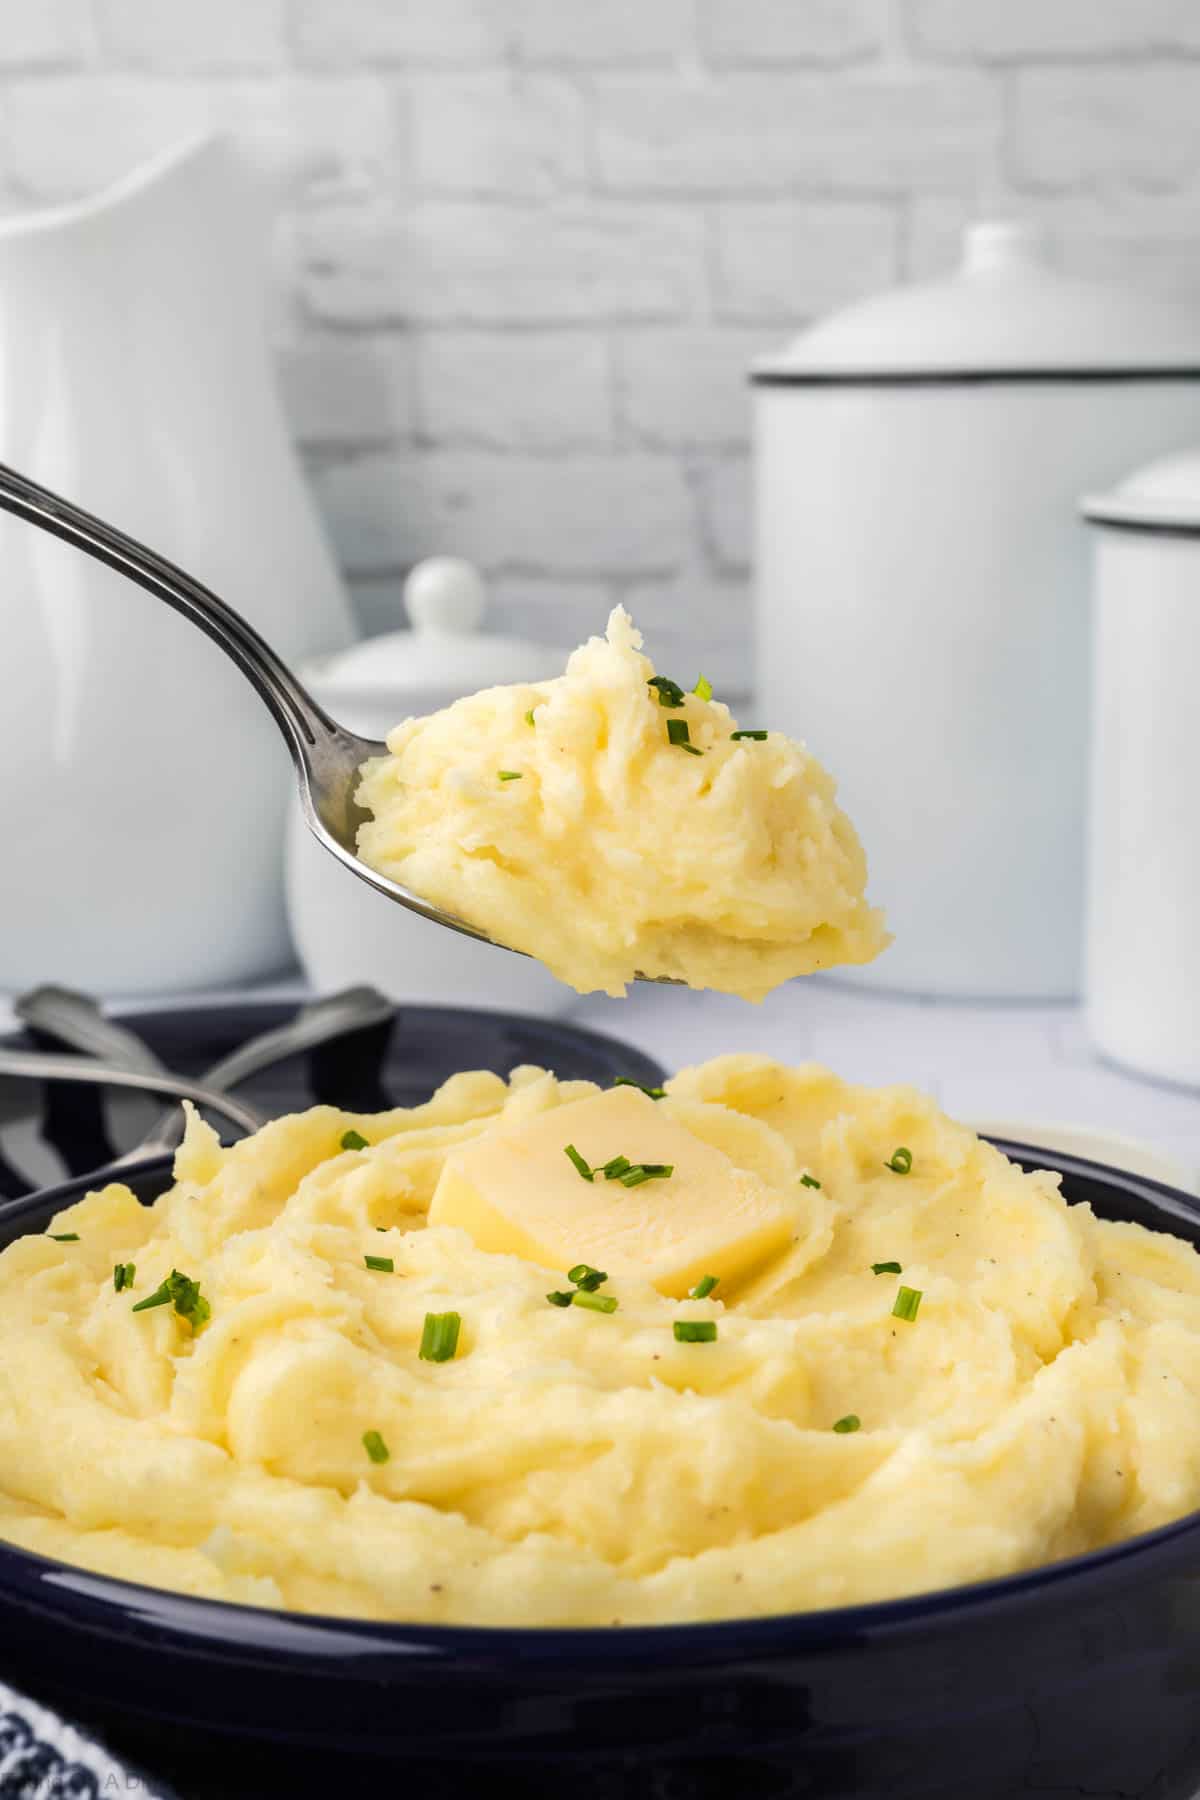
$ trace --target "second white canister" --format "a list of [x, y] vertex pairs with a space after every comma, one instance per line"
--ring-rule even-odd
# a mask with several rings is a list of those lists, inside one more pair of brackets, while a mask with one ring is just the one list
[[1094, 536], [1094, 646], [1085, 993], [1090, 1032], [1101, 1053], [1146, 1075], [1200, 1087], [1200, 577], [1200, 450], [1157, 460], [1107, 494], [1088, 497], [1083, 506]]
[[929, 995], [1051, 999], [1077, 993], [1080, 979], [1088, 666], [1087, 559], [1077, 497], [1151, 456], [1200, 438], [1200, 314], [1162, 299], [1071, 279], [1055, 270], [1038, 235], [1022, 224], [973, 226], [959, 270], [948, 279], [883, 295], [837, 313], [755, 367], [758, 722], [800, 736], [832, 771], [869, 854], [871, 897], [886, 909], [896, 942], [876, 963], [846, 979]]

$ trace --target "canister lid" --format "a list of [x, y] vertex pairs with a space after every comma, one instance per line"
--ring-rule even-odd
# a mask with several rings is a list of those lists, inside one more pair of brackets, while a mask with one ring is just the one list
[[1200, 379], [1200, 309], [1135, 289], [1073, 278], [1056, 269], [1045, 234], [1029, 223], [996, 221], [971, 225], [965, 234], [961, 264], [949, 278], [887, 292], [842, 309], [799, 334], [784, 350], [756, 361], [751, 376], [757, 384], [1109, 379], [1174, 376]]
[[1181, 535], [1200, 535], [1200, 449], [1191, 449], [1154, 460], [1138, 469], [1107, 493], [1085, 496], [1080, 505], [1085, 518], [1094, 523], [1121, 529]]
[[336, 713], [339, 706], [382, 700], [402, 712], [496, 685], [543, 680], [562, 671], [564, 651], [542, 643], [482, 631], [487, 594], [479, 571], [467, 561], [443, 555], [415, 564], [404, 586], [404, 600], [413, 627], [365, 639], [337, 655], [309, 663], [302, 673], [320, 700]]

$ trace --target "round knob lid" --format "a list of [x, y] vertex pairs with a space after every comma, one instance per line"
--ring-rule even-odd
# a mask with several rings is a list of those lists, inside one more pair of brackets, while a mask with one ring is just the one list
[[965, 231], [960, 267], [945, 279], [892, 290], [841, 309], [798, 335], [784, 350], [756, 361], [753, 379], [764, 384], [975, 379], [1079, 379], [1150, 372], [1200, 377], [1200, 309], [1140, 290], [1072, 277], [1056, 268], [1047, 235], [1029, 222], [1001, 220], [975, 223]]
[[471, 562], [453, 556], [435, 556], [414, 565], [403, 586], [404, 601], [413, 627], [365, 639], [338, 655], [309, 665], [303, 674], [318, 698], [338, 717], [338, 708], [363, 699], [386, 701], [397, 717], [443, 706], [453, 699], [489, 686], [547, 679], [561, 672], [566, 656], [555, 646], [482, 631], [487, 599], [485, 582]]

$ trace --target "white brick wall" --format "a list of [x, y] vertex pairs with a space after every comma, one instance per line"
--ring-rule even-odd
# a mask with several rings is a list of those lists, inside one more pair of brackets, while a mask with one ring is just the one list
[[981, 211], [1031, 214], [1054, 229], [1069, 267], [1200, 297], [1200, 0], [204, 0], [0, 0], [0, 209], [46, 206], [91, 190], [188, 131], [224, 124], [307, 165], [280, 230], [273, 314], [287, 411], [367, 629], [394, 624], [407, 564], [432, 550], [460, 550], [485, 564], [500, 624], [570, 645], [619, 598], [632, 605], [671, 667], [739, 685], [749, 672], [750, 414], [744, 364], [818, 314], [894, 281], [947, 268], [964, 222]]

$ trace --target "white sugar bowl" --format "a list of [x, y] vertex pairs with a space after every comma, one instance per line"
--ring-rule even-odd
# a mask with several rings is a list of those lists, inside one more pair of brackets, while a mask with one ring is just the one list
[[[305, 973], [317, 992], [367, 982], [398, 1002], [478, 1006], [549, 1016], [565, 1011], [578, 997], [535, 960], [498, 949], [429, 923], [360, 882], [314, 842], [296, 807], [289, 823], [286, 884], [290, 927]], [[564, 652], [544, 645], [482, 632], [485, 591], [476, 569], [457, 558], [434, 557], [414, 567], [405, 586], [405, 600], [413, 627], [359, 642], [341, 654], [308, 664], [301, 677], [334, 718], [356, 732], [381, 741], [404, 717], [430, 714], [485, 686], [549, 679], [563, 672]]]

